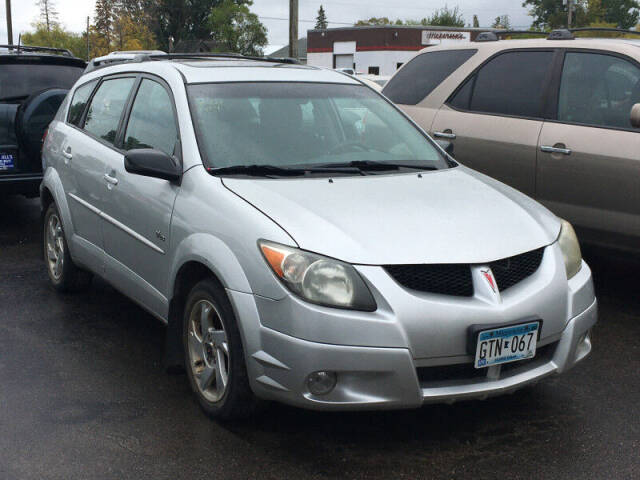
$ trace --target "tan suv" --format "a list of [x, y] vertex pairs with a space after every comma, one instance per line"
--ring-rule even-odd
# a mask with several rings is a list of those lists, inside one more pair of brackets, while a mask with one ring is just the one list
[[453, 144], [456, 160], [508, 184], [536, 199], [581, 230], [581, 239], [590, 243], [640, 252], [640, 120], [640, 49], [640, 41], [625, 39], [600, 39], [574, 38], [567, 30], [552, 36], [566, 39], [498, 40], [493, 34], [481, 35], [486, 41], [426, 48], [399, 70], [384, 88], [383, 93], [398, 105], [435, 138], [448, 140]]

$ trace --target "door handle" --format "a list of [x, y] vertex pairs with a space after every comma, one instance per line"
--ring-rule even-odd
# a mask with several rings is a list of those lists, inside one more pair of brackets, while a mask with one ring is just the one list
[[544, 145], [540, 147], [541, 151], [547, 153], [554, 153], [566, 155], [570, 155], [572, 153], [571, 149], [552, 146], [546, 146]]
[[108, 174], [104, 174], [104, 178], [106, 182], [110, 184], [110, 186], [114, 186], [118, 184], [118, 179]]
[[450, 131], [448, 131], [443, 132], [434, 132], [433, 136], [437, 138], [456, 139], [456, 134]]
[[71, 147], [67, 147], [67, 149], [62, 151], [62, 154], [66, 161], [64, 162], [67, 163], [73, 158], [73, 156], [71, 152]]

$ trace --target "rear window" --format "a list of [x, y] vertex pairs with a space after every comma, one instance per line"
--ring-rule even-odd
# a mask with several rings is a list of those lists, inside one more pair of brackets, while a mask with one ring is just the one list
[[0, 99], [4, 99], [26, 97], [32, 94], [48, 88], [57, 88], [70, 89], [83, 73], [84, 69], [78, 67], [66, 65], [50, 65], [32, 62], [23, 64], [0, 64]]
[[425, 53], [417, 56], [404, 66], [389, 82], [382, 92], [395, 103], [409, 105], [417, 104], [433, 91], [438, 85], [476, 53], [475, 48], [465, 50], [450, 50]]

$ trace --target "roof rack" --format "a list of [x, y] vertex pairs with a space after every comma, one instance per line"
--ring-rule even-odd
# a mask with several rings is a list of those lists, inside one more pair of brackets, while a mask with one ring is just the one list
[[67, 49], [47, 47], [36, 46], [16, 45], [0, 45], [0, 49], [4, 49], [13, 50], [18, 54], [21, 52], [26, 52], [33, 53], [31, 52], [54, 53], [59, 54], [65, 56], [74, 57], [73, 53]]
[[548, 40], [571, 40], [575, 39], [574, 32], [586, 32], [590, 31], [599, 32], [611, 32], [623, 34], [627, 34], [640, 35], [640, 31], [603, 27], [579, 27], [581, 28], [561, 29], [556, 29], [549, 32], [541, 31], [519, 30], [498, 30], [482, 32], [476, 37], [475, 42], [485, 42], [498, 41], [502, 36], [519, 35], [525, 34], [528, 35], [535, 35], [546, 36]]
[[106, 56], [97, 58], [90, 61], [85, 71], [85, 73], [107, 66], [122, 63], [140, 63], [159, 60], [174, 60], [178, 59], [185, 60], [229, 59], [289, 64], [300, 64], [298, 60], [286, 57], [267, 57], [249, 56], [233, 53], [166, 53], [159, 51], [153, 51], [149, 52], [113, 52]]

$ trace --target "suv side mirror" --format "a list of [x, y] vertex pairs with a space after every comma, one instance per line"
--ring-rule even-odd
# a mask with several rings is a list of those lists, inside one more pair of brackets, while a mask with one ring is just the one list
[[630, 115], [630, 122], [633, 128], [640, 128], [640, 103], [637, 103], [632, 107]]
[[453, 157], [454, 147], [453, 143], [449, 141], [445, 140], [436, 140], [436, 142], [446, 153], [452, 157]]
[[159, 178], [174, 182], [180, 180], [181, 176], [181, 171], [180, 166], [172, 157], [161, 151], [154, 149], [135, 149], [128, 151], [125, 155], [125, 168], [127, 172], [144, 176]]

